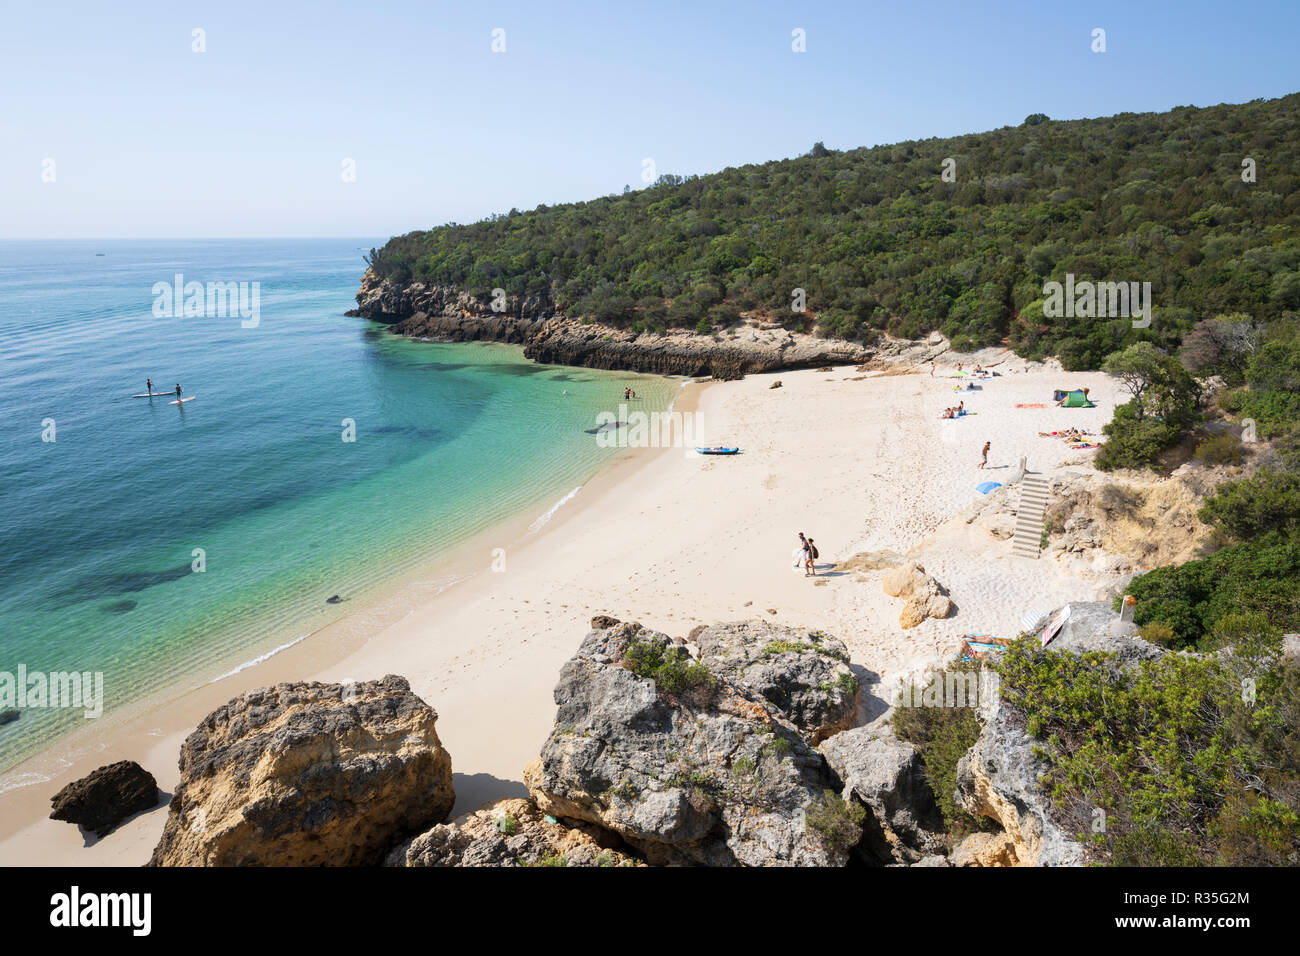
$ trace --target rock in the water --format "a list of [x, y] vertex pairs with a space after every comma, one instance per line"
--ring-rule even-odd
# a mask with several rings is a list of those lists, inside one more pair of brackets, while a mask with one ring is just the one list
[[[1080, 865], [1084, 860], [1083, 848], [1051, 818], [1047, 799], [1038, 786], [1038, 778], [1047, 768], [1035, 752], [1035, 744], [1024, 729], [1023, 722], [1012, 717], [1010, 705], [1000, 697], [1000, 677], [986, 669], [985, 686], [980, 695], [979, 717], [982, 724], [981, 734], [974, 745], [958, 762], [956, 796], [958, 804], [972, 815], [989, 817], [1000, 824], [1010, 840], [1009, 847], [999, 858], [1013, 860], [1015, 865]], [[984, 858], [989, 858], [988, 847], [981, 850]]]
[[158, 806], [159, 794], [155, 778], [135, 762], [125, 760], [101, 767], [84, 777], [67, 785], [52, 798], [51, 819], [74, 823], [103, 837], [125, 819], [136, 813]]
[[838, 781], [825, 762], [775, 706], [754, 689], [708, 669], [668, 637], [631, 623], [589, 633], [575, 657], [564, 665], [555, 692], [557, 722], [538, 759], [525, 770], [525, 781], [539, 809], [559, 818], [589, 822], [614, 832], [651, 864], [758, 865], [843, 865], [861, 833], [852, 826], [827, 825], [823, 793], [838, 790]]
[[11, 708], [0, 712], [0, 727], [15, 721], [21, 716], [21, 711], [17, 709]]
[[395, 849], [387, 858], [388, 865], [425, 867], [634, 866], [643, 864], [616, 848], [621, 842], [610, 833], [590, 824], [571, 827], [558, 822], [550, 823], [532, 801], [518, 798], [507, 798], [494, 801], [449, 823], [438, 825]]
[[813, 744], [852, 726], [857, 713], [861, 689], [848, 664], [847, 648], [841, 641], [820, 632], [785, 627], [761, 621], [713, 625], [692, 632], [691, 640], [699, 647], [699, 659], [712, 672], [755, 689], [773, 704]]
[[184, 742], [179, 761], [181, 779], [151, 865], [372, 865], [382, 861], [387, 851], [403, 839], [445, 819], [454, 802], [450, 757], [436, 734], [437, 713], [410, 690], [406, 679], [390, 675], [381, 680], [351, 684], [285, 683], [248, 692], [210, 714]]
[[944, 828], [918, 752], [912, 744], [900, 740], [887, 729], [860, 727], [834, 735], [823, 742], [820, 749], [844, 784], [844, 798], [855, 797], [868, 807], [874, 825], [868, 825], [864, 847], [875, 863], [913, 863], [937, 851], [940, 845], [936, 836]]

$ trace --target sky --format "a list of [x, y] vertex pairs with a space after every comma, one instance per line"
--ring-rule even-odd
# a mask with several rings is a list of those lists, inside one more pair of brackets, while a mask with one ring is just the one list
[[[145, 238], [386, 236], [533, 206], [581, 200], [639, 187], [649, 159], [655, 173], [696, 174], [803, 154], [818, 140], [835, 150], [1017, 125], [1031, 112], [1066, 119], [1271, 98], [1300, 90], [1300, 0], [1148, 0], [1099, 3], [917, 0], [795, 3], [656, 0], [652, 3], [572, 2], [243, 2], [7, 0], [0, 23], [0, 238]], [[1093, 52], [1095, 29], [1105, 30], [1105, 52]], [[794, 51], [796, 29], [803, 32], [805, 51]]]

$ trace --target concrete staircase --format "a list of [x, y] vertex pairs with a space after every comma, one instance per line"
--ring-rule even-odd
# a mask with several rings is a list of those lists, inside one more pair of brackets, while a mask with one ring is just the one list
[[1012, 553], [1017, 556], [1038, 560], [1044, 524], [1044, 515], [1049, 496], [1048, 482], [1041, 476], [1027, 474], [1020, 483], [1020, 496], [1013, 542]]

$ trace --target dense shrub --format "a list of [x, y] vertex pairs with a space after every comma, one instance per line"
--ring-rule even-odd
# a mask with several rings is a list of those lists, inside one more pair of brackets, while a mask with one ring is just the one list
[[1220, 527], [1226, 534], [1239, 540], [1248, 540], [1275, 532], [1290, 534], [1300, 530], [1300, 473], [1264, 469], [1251, 478], [1221, 484], [1200, 510], [1201, 521]]
[[[1079, 834], [1116, 865], [1179, 865], [1236, 861], [1295, 865], [1300, 855], [1300, 672], [1280, 658], [1280, 634], [1261, 617], [1237, 615], [1227, 622], [1222, 638], [1236, 649], [1230, 656], [1196, 658], [1171, 653], [1121, 671], [1110, 654], [1046, 653], [1029, 637], [1014, 642], [997, 665], [1005, 700], [1025, 714], [1028, 727], [1048, 768], [1041, 782], [1059, 818], [1079, 827]], [[1104, 812], [1105, 828], [1092, 827], [1099, 810]]]

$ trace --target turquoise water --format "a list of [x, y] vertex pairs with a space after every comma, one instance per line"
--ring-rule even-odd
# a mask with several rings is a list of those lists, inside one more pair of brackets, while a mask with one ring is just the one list
[[[185, 677], [205, 679], [339, 618], [348, 606], [324, 603], [335, 592], [351, 600], [514, 514], [546, 511], [614, 454], [586, 433], [600, 411], [615, 409], [625, 382], [638, 389], [640, 410], [666, 409], [679, 385], [673, 380], [530, 364], [516, 348], [485, 344], [440, 344], [403, 341], [373, 323], [341, 315], [353, 302], [370, 240], [0, 242], [0, 671], [103, 671], [108, 711]], [[155, 318], [153, 286], [181, 272], [187, 281], [260, 282], [260, 322], [244, 329], [238, 317]], [[80, 710], [25, 709], [19, 721], [0, 727], [0, 770], [86, 721]], [[138, 398], [150, 376], [159, 392], [180, 383], [195, 400], [177, 408], [166, 398]], [[354, 420], [356, 441], [345, 443], [343, 419]], [[202, 549], [205, 571], [193, 571], [195, 549]]]

